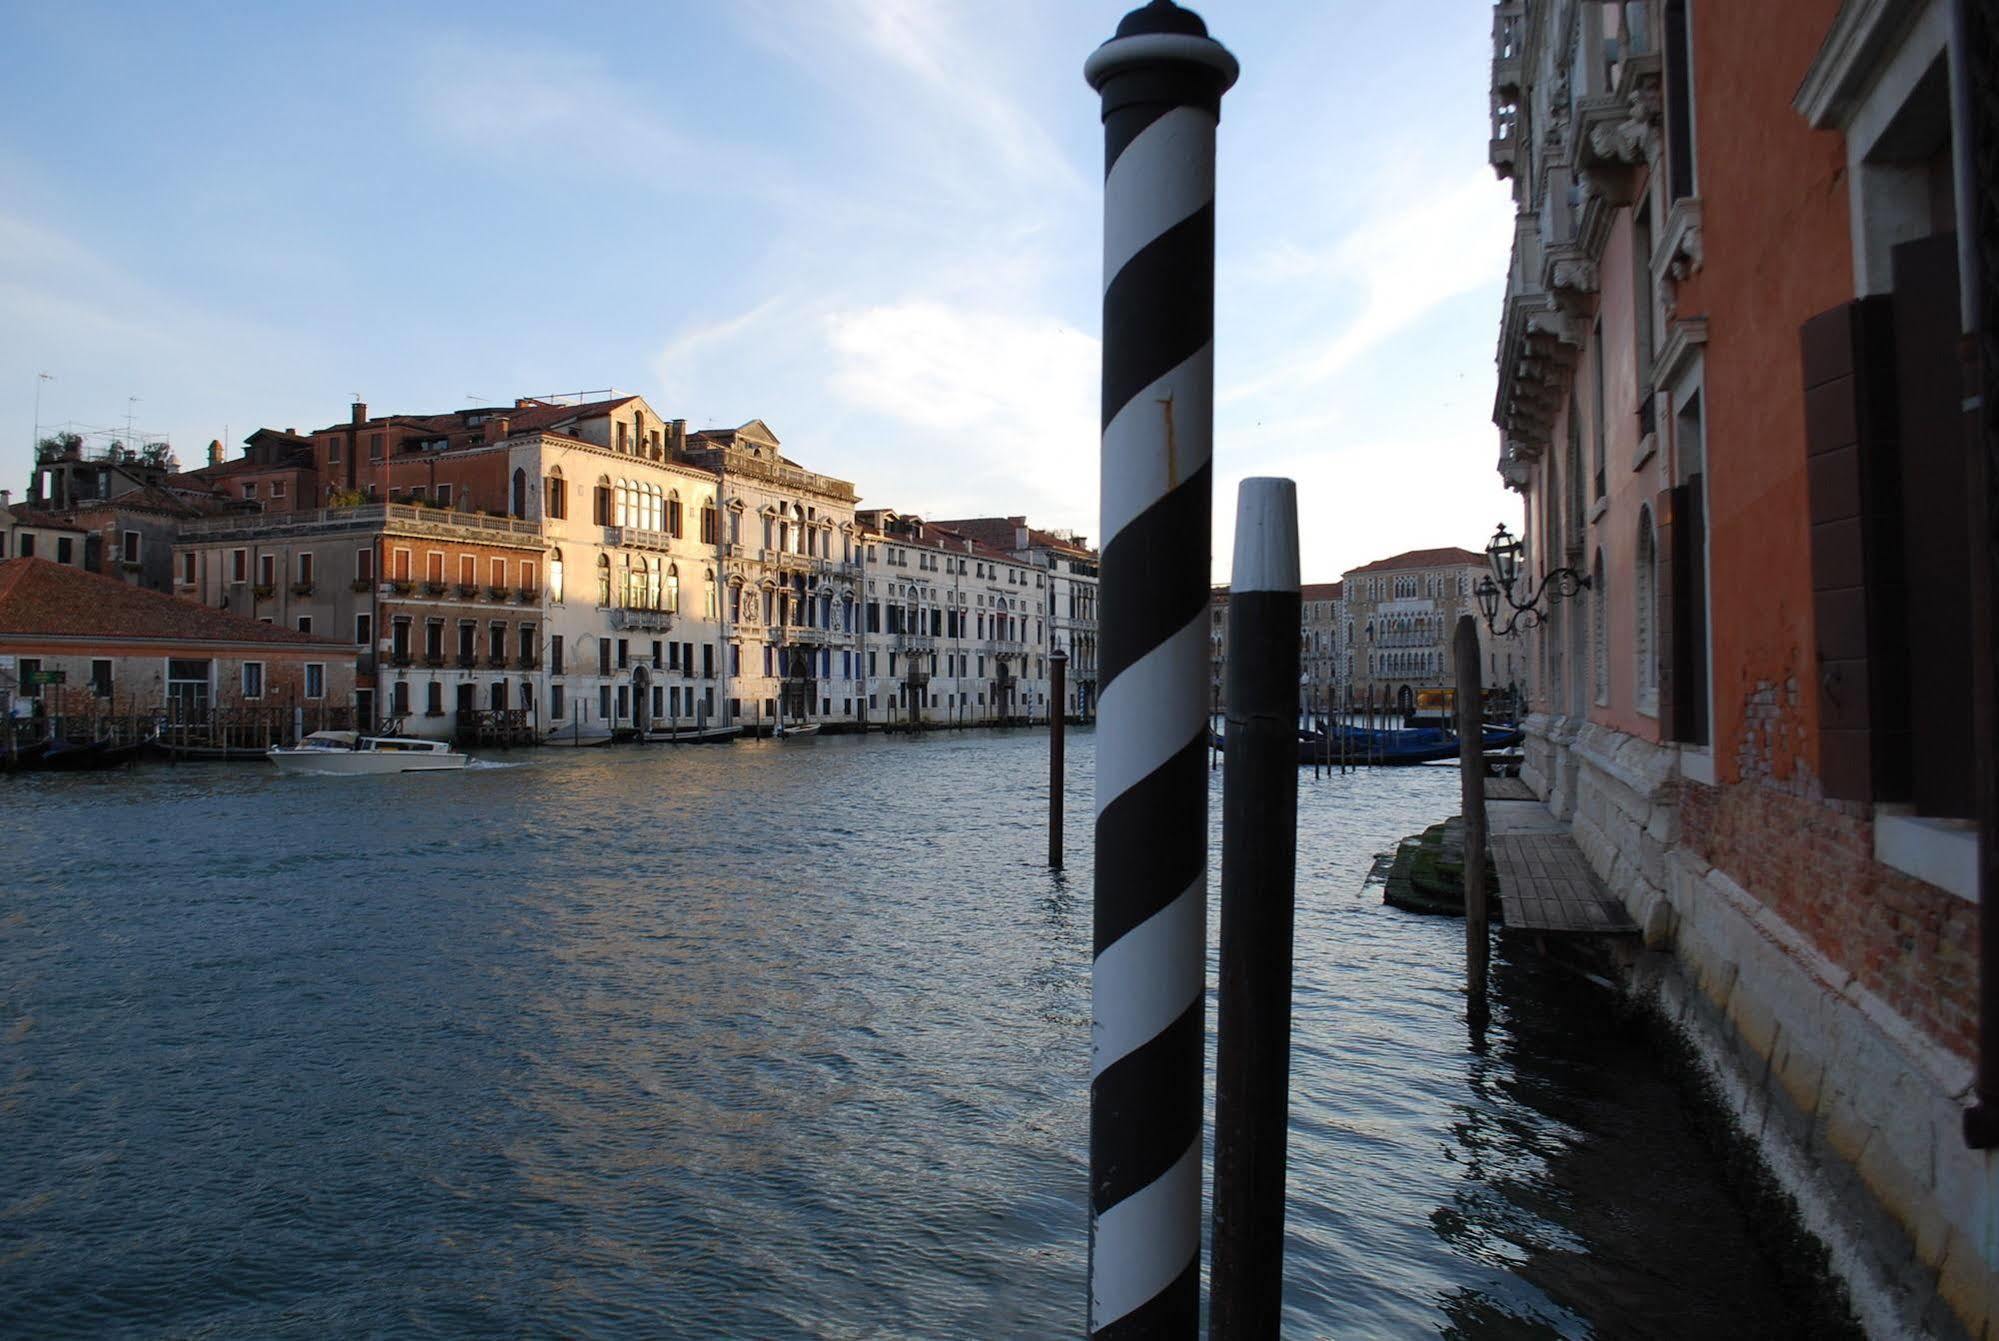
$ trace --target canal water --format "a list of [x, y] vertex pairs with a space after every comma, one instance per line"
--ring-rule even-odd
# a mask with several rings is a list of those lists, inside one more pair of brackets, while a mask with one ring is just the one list
[[[0, 1334], [131, 1333], [240, 1337], [469, 1333], [840, 1338], [1078, 1336], [1085, 1296], [1091, 734], [1071, 733], [1070, 879], [1044, 869], [1045, 735], [1024, 732], [523, 753], [460, 774], [369, 779], [280, 778], [258, 766], [156, 768], [111, 776], [29, 776], [0, 785]], [[1468, 1043], [1459, 991], [1463, 924], [1391, 911], [1365, 881], [1376, 853], [1456, 810], [1453, 770], [1411, 769], [1302, 780], [1286, 1332], [1294, 1337], [1771, 1337], [1812, 1334], [1809, 1306], [1728, 1193], [1675, 1088], [1601, 1000], [1525, 957], [1497, 959], [1495, 1018], [1482, 1052]]]

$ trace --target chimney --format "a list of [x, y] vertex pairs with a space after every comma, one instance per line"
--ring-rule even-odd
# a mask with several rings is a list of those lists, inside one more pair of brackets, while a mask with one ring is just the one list
[[494, 441], [503, 441], [510, 435], [510, 418], [506, 416], [497, 416], [494, 422]]
[[0, 489], [0, 512], [8, 509], [11, 505], [11, 490], [5, 489]]
[[365, 423], [368, 417], [366, 402], [356, 400], [352, 405], [352, 424], [359, 425]]
[[217, 439], [211, 441], [208, 447], [208, 464], [212, 467], [222, 464], [224, 457], [222, 443]]
[[670, 448], [670, 453], [677, 456], [684, 454], [687, 434], [686, 427], [687, 422], [685, 418], [677, 418], [671, 421], [669, 438]]

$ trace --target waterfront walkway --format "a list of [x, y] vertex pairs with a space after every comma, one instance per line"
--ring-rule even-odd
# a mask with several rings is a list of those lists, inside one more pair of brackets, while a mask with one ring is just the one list
[[1537, 799], [1513, 799], [1489, 783], [1486, 807], [1489, 848], [1496, 867], [1506, 930], [1555, 934], [1635, 934], [1640, 930], [1587, 863], [1565, 823], [1553, 817]]

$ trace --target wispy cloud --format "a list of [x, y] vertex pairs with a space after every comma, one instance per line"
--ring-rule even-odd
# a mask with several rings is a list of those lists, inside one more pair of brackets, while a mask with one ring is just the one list
[[826, 321], [826, 338], [835, 360], [827, 379], [830, 391], [850, 405], [888, 421], [931, 447], [912, 456], [896, 487], [916, 495], [911, 504], [946, 512], [990, 511], [998, 498], [1017, 499], [1008, 511], [1032, 505], [1059, 525], [1092, 531], [1097, 516], [1093, 469], [1077, 464], [1094, 460], [1097, 437], [1098, 341], [1081, 331], [1019, 311], [976, 310], [921, 299], [833, 313]]
[[[1327, 247], [1313, 248], [1282, 241], [1237, 266], [1239, 279], [1274, 290], [1342, 295], [1353, 299], [1351, 313], [1329, 337], [1221, 390], [1223, 403], [1260, 399], [1276, 392], [1292, 394], [1323, 382], [1458, 295], [1496, 283], [1502, 275], [1512, 216], [1482, 173], [1445, 190], [1422, 193], [1411, 203], [1377, 211]], [[1362, 198], [1383, 198], [1384, 192], [1364, 192]], [[1412, 198], [1398, 193], [1386, 198], [1397, 200]]]

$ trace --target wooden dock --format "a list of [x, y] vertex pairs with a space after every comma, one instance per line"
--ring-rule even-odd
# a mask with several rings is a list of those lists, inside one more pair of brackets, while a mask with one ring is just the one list
[[1640, 930], [1590, 867], [1564, 823], [1551, 816], [1537, 799], [1488, 799], [1489, 847], [1496, 867], [1505, 930], [1553, 934], [1636, 935]]

